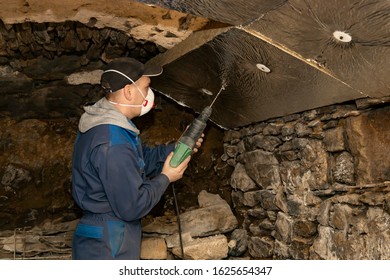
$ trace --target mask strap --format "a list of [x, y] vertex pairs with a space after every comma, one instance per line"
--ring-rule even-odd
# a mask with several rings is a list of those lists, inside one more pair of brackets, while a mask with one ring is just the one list
[[121, 106], [126, 107], [143, 107], [142, 103], [141, 105], [139, 105], [127, 104], [119, 103], [109, 100], [107, 100], [108, 102], [112, 104]]
[[113, 72], [114, 72], [123, 76], [132, 82], [132, 84], [134, 84], [145, 100], [145, 98], [146, 98], [140, 89], [132, 79], [123, 73], [119, 71], [112, 69], [110, 69], [105, 71], [102, 73]]

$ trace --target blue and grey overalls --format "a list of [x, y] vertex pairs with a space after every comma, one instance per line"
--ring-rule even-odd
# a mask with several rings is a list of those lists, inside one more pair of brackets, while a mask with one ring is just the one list
[[[167, 155], [174, 149], [174, 145], [162, 145], [154, 148], [142, 147], [141, 142], [137, 133], [120, 125], [107, 123], [107, 119], [102, 115], [102, 123], [96, 120], [96, 115], [93, 115], [93, 124], [83, 132], [79, 132], [75, 144], [72, 167], [72, 194], [76, 203], [84, 212], [75, 231], [73, 241], [73, 259], [139, 259], [142, 229], [140, 221], [158, 202], [169, 184], [168, 177], [160, 173]], [[103, 110], [97, 110], [98, 114]]]

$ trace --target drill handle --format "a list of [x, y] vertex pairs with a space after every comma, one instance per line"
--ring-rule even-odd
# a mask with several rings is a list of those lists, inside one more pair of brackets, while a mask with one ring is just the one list
[[193, 143], [192, 142], [190, 146], [192, 149], [195, 145], [197, 141], [201, 136], [206, 126], [206, 123], [197, 119], [195, 119], [190, 125], [184, 133], [182, 137], [184, 141], [184, 139], [191, 139]]

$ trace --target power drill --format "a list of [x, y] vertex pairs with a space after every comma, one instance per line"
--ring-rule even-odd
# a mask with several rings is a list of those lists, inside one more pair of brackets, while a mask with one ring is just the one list
[[175, 149], [174, 154], [170, 162], [171, 167], [176, 167], [186, 159], [191, 153], [196, 144], [197, 140], [201, 137], [202, 133], [206, 126], [209, 118], [212, 112], [211, 106], [206, 106], [200, 114], [189, 126], [180, 138]]

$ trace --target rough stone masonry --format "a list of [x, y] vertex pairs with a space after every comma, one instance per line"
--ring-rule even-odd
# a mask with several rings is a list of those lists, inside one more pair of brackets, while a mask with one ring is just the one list
[[236, 131], [226, 131], [224, 142], [225, 151], [224, 160], [234, 168], [231, 180], [233, 202], [243, 229], [247, 231], [249, 238], [248, 250], [250, 257], [272, 259], [390, 259], [390, 192], [390, 161], [389, 156], [390, 130], [390, 107], [385, 103], [389, 98], [375, 101], [363, 99], [351, 104], [335, 105], [288, 116], [249, 126]]

